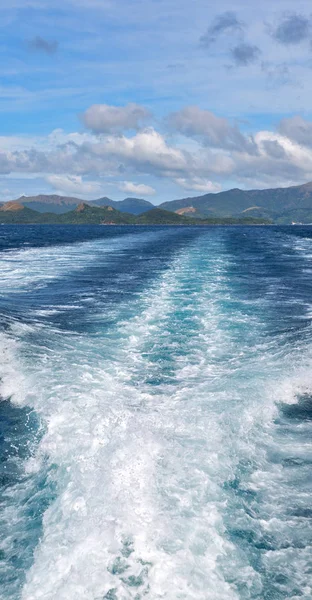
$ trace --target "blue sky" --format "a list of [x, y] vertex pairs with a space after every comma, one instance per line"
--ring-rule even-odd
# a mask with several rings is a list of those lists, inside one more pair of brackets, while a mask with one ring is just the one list
[[12, 0], [0, 6], [1, 58], [0, 105], [1, 124], [0, 139], [0, 200], [41, 193], [60, 193], [89, 199], [107, 195], [118, 200], [130, 195], [148, 198], [156, 204], [166, 200], [234, 187], [241, 188], [286, 186], [312, 180], [312, 7], [309, 1], [265, 0], [259, 3], [244, 0], [211, 2], [202, 0], [126, 0]]

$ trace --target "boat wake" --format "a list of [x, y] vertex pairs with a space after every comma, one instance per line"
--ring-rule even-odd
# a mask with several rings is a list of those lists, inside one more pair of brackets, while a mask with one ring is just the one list
[[[176, 247], [164, 269], [159, 267], [159, 254], [154, 246], [158, 233], [153, 233], [151, 261], [154, 276], [134, 290], [123, 271], [117, 277], [124, 294], [110, 306], [107, 292], [112, 280], [97, 282], [92, 294], [84, 272], [76, 276], [77, 295], [73, 295], [66, 314], [63, 304], [43, 313], [41, 288], [33, 293], [42, 302], [31, 309], [33, 320], [12, 319], [0, 340], [4, 356], [0, 392], [20, 421], [18, 431], [24, 428], [28, 448], [19, 455], [18, 475], [6, 486], [3, 501], [6, 526], [3, 550], [4, 598], [26, 600], [112, 600], [137, 599], [273, 600], [311, 598], [312, 586], [309, 560], [311, 545], [311, 512], [309, 508], [309, 469], [311, 465], [311, 350], [308, 340], [309, 324], [294, 344], [294, 329], [271, 331], [277, 305], [272, 299], [272, 263], [267, 267], [268, 283], [257, 296], [246, 295], [241, 275], [244, 257], [234, 252], [227, 239], [231, 230], [221, 229], [199, 235]], [[104, 249], [104, 240], [76, 246], [74, 254], [105, 265], [114, 258]], [[72, 257], [58, 248], [53, 249], [50, 268], [62, 259], [62, 273], [56, 271], [54, 286], [71, 270]], [[74, 329], [70, 319], [87, 289], [86, 327]], [[140, 236], [118, 241], [120, 263], [130, 244], [139, 257], [142, 250]], [[13, 573], [12, 548], [24, 538], [27, 549], [15, 555], [21, 571]], [[304, 263], [307, 255], [287, 237], [286, 248]], [[41, 281], [46, 297], [52, 281]], [[289, 289], [279, 301], [289, 305]], [[15, 531], [8, 532], [13, 519]], [[20, 257], [28, 264], [23, 250]]]

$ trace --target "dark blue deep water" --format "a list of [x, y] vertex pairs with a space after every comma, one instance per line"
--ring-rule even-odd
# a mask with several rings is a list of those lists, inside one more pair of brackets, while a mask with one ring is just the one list
[[0, 226], [0, 452], [0, 597], [4, 600], [299, 600], [312, 598], [312, 439], [312, 227], [190, 227]]

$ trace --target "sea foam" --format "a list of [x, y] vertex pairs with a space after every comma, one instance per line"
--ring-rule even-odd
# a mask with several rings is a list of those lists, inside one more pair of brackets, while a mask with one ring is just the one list
[[[310, 598], [311, 590], [308, 549], [310, 532], [303, 514], [307, 507], [305, 462], [311, 449], [308, 433], [308, 421], [298, 429], [279, 407], [294, 405], [311, 390], [310, 351], [305, 341], [288, 347], [286, 334], [270, 337], [268, 327], [271, 290], [251, 302], [234, 284], [233, 257], [221, 232], [213, 237], [203, 235], [187, 247], [177, 250], [168, 270], [158, 273], [142, 292], [117, 304], [114, 326], [96, 334], [66, 332], [34, 322], [35, 333], [16, 322], [7, 334], [9, 365], [14, 365], [21, 378], [15, 380], [10, 366], [3, 371], [3, 393], [14, 402], [31, 405], [44, 425], [44, 432], [27, 468], [40, 471], [46, 463], [54, 471], [56, 495], [43, 515], [41, 542], [36, 547], [32, 567], [27, 571], [22, 600], [103, 600], [151, 598], [223, 600]], [[97, 297], [97, 324], [106, 319], [106, 305]], [[106, 261], [98, 241], [93, 248], [98, 260]], [[290, 468], [291, 461], [302, 461], [297, 470]]]

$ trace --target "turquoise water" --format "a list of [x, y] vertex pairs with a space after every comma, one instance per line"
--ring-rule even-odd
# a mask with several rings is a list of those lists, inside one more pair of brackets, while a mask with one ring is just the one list
[[312, 598], [311, 540], [312, 384], [311, 369], [312, 227], [232, 227], [113, 227], [1, 226], [0, 346], [2, 355], [0, 393], [1, 494], [0, 563], [1, 598], [5, 600], [122, 600], [126, 599], [271, 600]]

